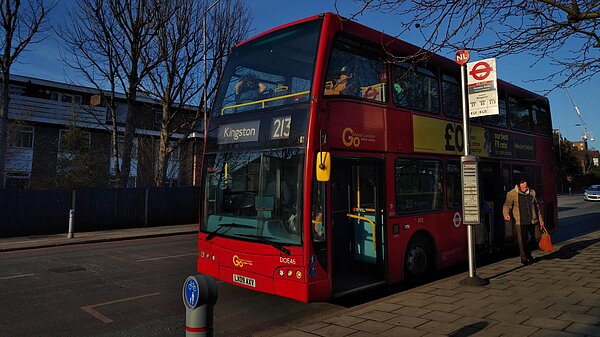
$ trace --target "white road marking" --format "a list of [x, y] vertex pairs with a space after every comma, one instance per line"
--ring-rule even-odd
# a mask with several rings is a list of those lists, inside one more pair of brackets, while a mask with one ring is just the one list
[[23, 274], [11, 276], [4, 277], [0, 277], [0, 280], [3, 280], [12, 279], [26, 277], [33, 276], [36, 274], [31, 273], [29, 274]]
[[97, 319], [105, 323], [109, 323], [113, 322], [113, 320], [97, 311], [95, 308], [103, 306], [135, 300], [148, 297], [155, 296], [159, 295], [161, 293], [152, 293], [150, 294], [142, 295], [134, 297], [131, 297], [123, 299], [97, 304], [86, 306], [81, 307], [82, 310], [88, 313]]
[[198, 254], [199, 253], [194, 253], [192, 254], [175, 255], [171, 256], [159, 257], [151, 258], [136, 260], [136, 262], [142, 262], [155, 261], [159, 260], [175, 258], [191, 256], [197, 256]]

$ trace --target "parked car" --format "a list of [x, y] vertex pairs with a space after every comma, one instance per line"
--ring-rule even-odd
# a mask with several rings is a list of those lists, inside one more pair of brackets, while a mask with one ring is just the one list
[[593, 185], [591, 186], [585, 190], [584, 195], [584, 200], [589, 201], [600, 201], [600, 185]]

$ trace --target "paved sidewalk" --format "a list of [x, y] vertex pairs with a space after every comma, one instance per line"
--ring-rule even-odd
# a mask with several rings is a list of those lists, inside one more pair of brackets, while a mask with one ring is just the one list
[[182, 234], [190, 234], [198, 232], [198, 224], [189, 224], [185, 225], [151, 227], [124, 229], [89, 232], [74, 233], [74, 238], [68, 239], [66, 234], [61, 234], [25, 237], [5, 238], [0, 238], [0, 252], [37, 248], [51, 247], [55, 246], [101, 242], [154, 237]]
[[518, 256], [476, 269], [479, 277], [490, 279], [490, 284], [483, 287], [462, 286], [458, 283], [469, 274], [457, 275], [392, 295], [382, 299], [338, 312], [334, 315], [315, 321], [294, 322], [278, 331], [286, 331], [277, 335], [281, 337], [305, 337], [324, 336], [328, 337], [413, 336], [532, 336], [536, 337], [587, 336], [600, 336], [600, 230], [556, 245], [553, 253], [537, 252], [535, 264], [522, 267]]

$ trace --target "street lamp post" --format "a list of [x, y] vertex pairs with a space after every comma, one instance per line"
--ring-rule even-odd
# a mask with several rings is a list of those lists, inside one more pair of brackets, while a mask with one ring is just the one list
[[[208, 131], [207, 124], [207, 87], [208, 83], [207, 76], [207, 58], [206, 27], [207, 25], [206, 20], [206, 16], [209, 11], [216, 5], [220, 2], [220, 0], [216, 0], [208, 7], [203, 11], [203, 23], [202, 27], [203, 39], [203, 92], [202, 96], [203, 112], [203, 155], [206, 147], [206, 139]], [[200, 176], [202, 175], [204, 162], [202, 159], [200, 167]]]
[[203, 87], [203, 103], [204, 113], [203, 117], [204, 127], [204, 142], [206, 141], [207, 127], [207, 63], [206, 56], [207, 58], [206, 44], [207, 46], [206, 39], [206, 16], [209, 11], [216, 5], [220, 2], [220, 0], [216, 0], [206, 9], [204, 10], [203, 15]]

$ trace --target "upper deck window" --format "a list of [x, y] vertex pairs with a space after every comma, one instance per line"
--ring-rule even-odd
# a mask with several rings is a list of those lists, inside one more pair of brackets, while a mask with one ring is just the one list
[[246, 43], [234, 49], [229, 59], [221, 79], [212, 111], [212, 116], [218, 116], [310, 101], [311, 80], [313, 76], [321, 21], [317, 20], [297, 25], [274, 32]]
[[438, 113], [440, 109], [440, 105], [438, 84], [438, 80], [436, 74], [428, 69], [412, 65], [402, 62], [394, 66], [392, 71], [393, 91], [394, 103], [399, 106], [429, 112]]
[[462, 100], [461, 87], [457, 79], [451, 76], [447, 75], [443, 75], [442, 80], [442, 84], [443, 106], [445, 115], [448, 116], [458, 118], [462, 118]]
[[387, 102], [387, 76], [385, 66], [377, 52], [361, 44], [346, 37], [340, 37], [335, 43], [331, 56], [326, 77], [324, 95], [339, 95], [356, 97], [381, 102]]
[[551, 119], [549, 111], [545, 107], [537, 105], [532, 105], [532, 114], [534, 129], [536, 133], [546, 135], [550, 135], [552, 130], [551, 125]]
[[522, 102], [513, 97], [509, 97], [509, 103], [508, 107], [511, 126], [514, 129], [526, 131], [532, 131], [531, 125], [530, 112], [528, 107]]
[[506, 98], [505, 100], [504, 95], [501, 91], [498, 99], [499, 107], [499, 115], [494, 115], [484, 116], [477, 118], [482, 122], [490, 125], [507, 128], [507, 115]]

